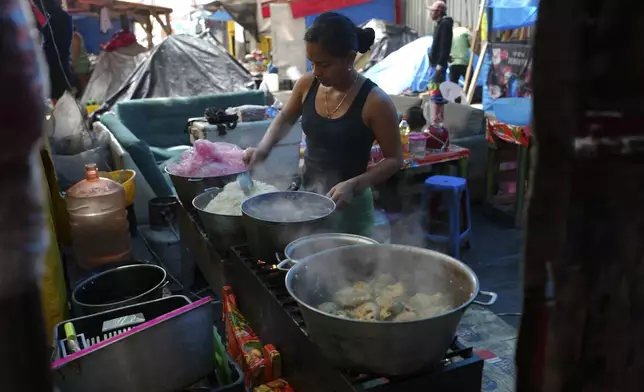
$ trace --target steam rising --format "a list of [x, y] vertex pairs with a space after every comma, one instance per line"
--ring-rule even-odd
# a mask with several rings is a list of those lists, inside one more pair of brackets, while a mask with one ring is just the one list
[[329, 199], [323, 196], [311, 193], [299, 192], [274, 192], [255, 197], [246, 201], [242, 207], [245, 213], [259, 220], [281, 223], [300, 222], [319, 219], [330, 215], [335, 209], [334, 203]]
[[412, 247], [383, 245], [361, 245], [357, 246], [334, 249], [306, 258], [303, 265], [291, 272], [295, 274], [291, 288], [295, 298], [314, 308], [323, 303], [333, 301], [333, 294], [348, 287], [352, 287], [358, 282], [368, 282], [380, 275], [391, 274], [396, 282], [400, 282], [405, 286], [406, 294], [410, 297], [418, 293], [431, 295], [444, 293], [451, 308], [457, 308], [472, 298], [476, 290], [475, 277], [459, 264], [439, 254]]

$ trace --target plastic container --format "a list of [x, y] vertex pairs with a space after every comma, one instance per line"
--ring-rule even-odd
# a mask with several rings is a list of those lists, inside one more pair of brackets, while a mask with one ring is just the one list
[[401, 139], [404, 156], [405, 159], [409, 157], [409, 138], [410, 128], [406, 120], [403, 119], [400, 123], [399, 125], [399, 129], [401, 134]]
[[131, 240], [129, 230], [126, 207], [126, 194], [123, 186], [112, 180], [99, 177], [96, 164], [86, 164], [86, 179], [81, 181], [70, 188], [66, 195], [66, 202], [69, 215], [71, 234], [76, 261], [82, 268], [93, 269], [108, 263], [130, 260]]
[[135, 199], [136, 193], [136, 184], [134, 179], [137, 173], [133, 170], [126, 169], [128, 170], [119, 170], [108, 172], [99, 172], [99, 176], [101, 177], [110, 179], [120, 184], [124, 187], [126, 199], [126, 206], [129, 206], [133, 204]]
[[421, 159], [425, 158], [426, 152], [426, 147], [428, 136], [422, 133], [410, 133], [408, 137], [409, 141], [409, 153], [412, 158], [416, 158]]
[[54, 354], [51, 365], [54, 381], [61, 391], [70, 392], [148, 392], [172, 392], [179, 391], [211, 374], [215, 364], [213, 333], [213, 316], [210, 297], [191, 303], [185, 296], [171, 296], [165, 298], [69, 320], [74, 326], [83, 351], [67, 356], [60, 341], [64, 336], [64, 322], [54, 328]]

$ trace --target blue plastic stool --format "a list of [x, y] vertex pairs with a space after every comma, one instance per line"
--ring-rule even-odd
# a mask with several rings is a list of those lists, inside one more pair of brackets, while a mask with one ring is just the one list
[[[425, 238], [431, 241], [441, 243], [447, 243], [448, 247], [448, 254], [458, 259], [460, 258], [460, 248], [464, 241], [469, 240], [471, 229], [471, 218], [469, 196], [466, 179], [458, 177], [437, 175], [427, 178], [424, 184], [425, 190], [425, 195], [423, 199], [423, 212], [427, 214], [431, 220], [431, 214], [428, 202], [432, 196], [439, 194], [443, 196], [442, 203], [448, 203], [449, 213], [449, 231], [447, 236], [443, 235], [429, 233], [425, 233]], [[461, 203], [465, 203], [466, 225], [465, 231], [461, 232], [461, 224], [463, 220], [461, 209]]]

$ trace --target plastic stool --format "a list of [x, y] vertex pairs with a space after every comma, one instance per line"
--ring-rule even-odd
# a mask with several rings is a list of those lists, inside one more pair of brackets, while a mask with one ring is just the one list
[[[430, 241], [448, 244], [448, 254], [458, 259], [460, 258], [460, 248], [464, 241], [469, 240], [471, 229], [471, 218], [469, 196], [466, 179], [458, 177], [437, 175], [427, 178], [424, 184], [425, 190], [425, 196], [423, 199], [423, 212], [431, 217], [430, 209], [428, 203], [431, 197], [439, 194], [444, 197], [444, 202], [448, 203], [449, 213], [449, 231], [447, 236], [429, 233], [425, 233], [425, 238]], [[461, 206], [464, 203], [466, 216], [462, 217]], [[461, 224], [464, 220], [466, 224], [465, 230], [461, 233]]]

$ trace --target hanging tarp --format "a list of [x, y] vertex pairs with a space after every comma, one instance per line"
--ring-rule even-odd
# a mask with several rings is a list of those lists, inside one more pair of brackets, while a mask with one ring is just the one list
[[136, 69], [137, 65], [147, 57], [147, 48], [137, 44], [117, 49], [111, 52], [102, 52], [99, 56], [88, 84], [83, 94], [81, 101], [84, 104], [90, 101], [94, 101], [100, 104], [113, 95], [120, 88], [123, 83], [132, 73]]
[[102, 111], [110, 108], [116, 103], [124, 100], [159, 97], [184, 97], [205, 95], [245, 90], [247, 85], [252, 84], [253, 80], [249, 72], [229, 55], [226, 49], [213, 39], [203, 39], [197, 36], [178, 34], [170, 36], [164, 41], [153, 49], [147, 59], [139, 64], [136, 69], [113, 96], [108, 99], [100, 110]]
[[538, 7], [539, 0], [488, 0], [488, 8], [493, 8], [491, 30], [495, 31], [516, 29], [530, 26], [536, 24]]
[[394, 52], [365, 72], [364, 75], [373, 81], [383, 90], [388, 94], [400, 94], [406, 91], [426, 91], [429, 78], [428, 74], [430, 66], [427, 54], [432, 44], [433, 40], [433, 36], [426, 36], [417, 39]]
[[295, 19], [312, 15], [318, 14], [329, 11], [333, 11], [338, 9], [356, 5], [370, 2], [371, 0], [291, 0], [290, 5], [294, 20]]
[[222, 0], [218, 1], [215, 1], [202, 7], [208, 10], [214, 11], [222, 7], [232, 18], [235, 22], [239, 24], [259, 41], [259, 32], [257, 16], [258, 16], [258, 5], [257, 0]]
[[365, 71], [384, 59], [392, 53], [418, 38], [418, 35], [416, 31], [406, 26], [396, 24], [382, 20], [373, 19], [359, 26], [362, 28], [372, 28], [375, 32], [375, 40], [371, 50], [360, 56], [356, 61], [356, 67]]
[[[388, 94], [402, 94], [412, 92], [421, 92], [427, 90], [429, 78], [429, 70], [430, 66], [427, 54], [431, 47], [433, 40], [432, 36], [425, 36], [419, 38], [396, 51], [392, 53], [383, 60], [377, 63], [363, 74], [373, 81], [384, 91]], [[483, 86], [487, 77], [485, 68], [477, 81], [477, 86]], [[478, 62], [478, 56], [475, 56], [474, 62]], [[449, 68], [447, 74], [449, 76]]]

